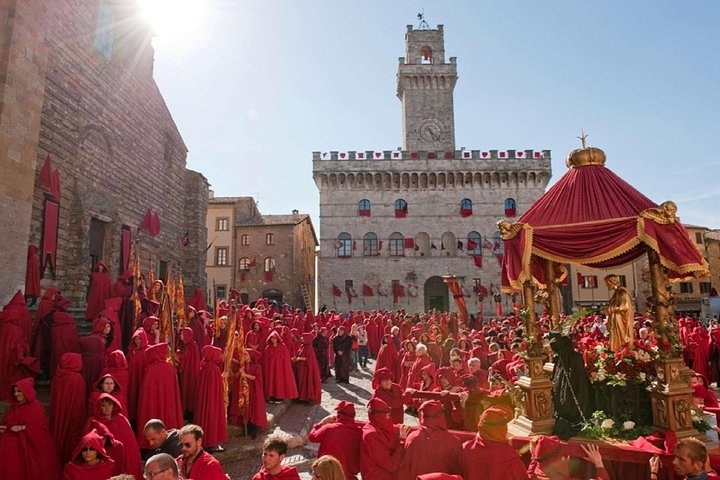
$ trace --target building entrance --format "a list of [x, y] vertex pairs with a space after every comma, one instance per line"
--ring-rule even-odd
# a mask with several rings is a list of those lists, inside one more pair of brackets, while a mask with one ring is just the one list
[[443, 281], [441, 276], [434, 276], [429, 278], [428, 278], [424, 285], [424, 302], [426, 311], [434, 308], [440, 311], [448, 311], [448, 290], [447, 286]]

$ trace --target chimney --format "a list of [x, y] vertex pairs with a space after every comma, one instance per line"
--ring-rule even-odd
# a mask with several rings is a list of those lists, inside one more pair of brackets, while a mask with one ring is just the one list
[[297, 209], [293, 209], [292, 212], [293, 217], [297, 217], [299, 215], [299, 211]]
[[211, 189], [209, 189], [208, 194], [210, 199], [213, 199], [215, 196], [215, 194], [213, 190]]

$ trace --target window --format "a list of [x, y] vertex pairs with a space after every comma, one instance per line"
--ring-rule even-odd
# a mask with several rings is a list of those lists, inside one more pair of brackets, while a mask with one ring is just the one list
[[690, 282], [680, 282], [679, 285], [681, 294], [692, 294], [693, 292], [693, 284]]
[[265, 244], [268, 245], [273, 245], [274, 243], [274, 234], [272, 233], [267, 233], [265, 237]]
[[160, 279], [164, 281], [167, 277], [168, 266], [168, 262], [166, 261], [161, 260], [159, 263], [159, 269], [157, 279]]
[[399, 199], [394, 202], [395, 216], [397, 218], [405, 218], [408, 212], [408, 206], [407, 202], [403, 199]]
[[249, 235], [247, 234], [242, 234], [240, 238], [240, 242], [242, 246], [249, 246], [250, 244]]
[[702, 237], [702, 233], [700, 232], [695, 232], [695, 242], [698, 244], [702, 244], [703, 242]]
[[431, 64], [432, 62], [432, 50], [429, 46], [425, 46], [421, 48], [421, 64]]
[[507, 198], [504, 203], [505, 215], [507, 217], [515, 217], [516, 215], [516, 204], [515, 200], [511, 198]]
[[251, 260], [247, 257], [242, 257], [239, 261], [239, 270], [242, 271], [249, 271], [252, 265], [251, 264]]
[[481, 236], [477, 231], [473, 231], [468, 234], [467, 239], [467, 253], [471, 255], [482, 254], [482, 247]]
[[374, 233], [371, 232], [366, 234], [363, 238], [363, 256], [376, 256], [379, 254], [378, 241], [378, 236]]
[[219, 231], [228, 231], [229, 229], [229, 219], [227, 218], [217, 218], [216, 226], [216, 230]]
[[402, 234], [397, 232], [395, 232], [389, 236], [389, 254], [392, 256], [404, 256], [404, 238]]
[[99, 5], [94, 42], [94, 46], [106, 59], [110, 60], [112, 56], [113, 46], [113, 39], [114, 17], [112, 7], [102, 0], [99, 3]]
[[216, 284], [215, 289], [216, 296], [218, 300], [222, 300], [226, 299], [227, 287], [224, 285], [217, 285]]
[[337, 236], [336, 245], [337, 257], [352, 257], [352, 236], [348, 233], [344, 232]]
[[216, 266], [226, 266], [228, 263], [228, 248], [226, 247], [219, 247], [217, 248], [216, 249], [216, 263], [215, 261]]
[[700, 282], [699, 287], [700, 285], [700, 293], [703, 294], [709, 294], [711, 290], [711, 283], [709, 282]]
[[274, 272], [276, 267], [276, 265], [275, 261], [273, 257], [267, 257], [264, 261], [264, 271], [267, 272]]
[[460, 206], [460, 215], [463, 217], [467, 217], [472, 215], [473, 211], [472, 212], [473, 206], [472, 202], [470, 199], [466, 198], [461, 201]]
[[496, 231], [493, 235], [493, 240], [492, 255], [504, 255], [504, 242], [502, 239], [499, 231]]
[[371, 216], [371, 204], [369, 200], [367, 199], [362, 199], [358, 204], [358, 215], [361, 216]]
[[580, 287], [584, 289], [593, 289], [597, 288], [598, 283], [597, 280], [597, 276], [595, 275], [588, 275], [584, 276], [579, 274], [582, 280]]

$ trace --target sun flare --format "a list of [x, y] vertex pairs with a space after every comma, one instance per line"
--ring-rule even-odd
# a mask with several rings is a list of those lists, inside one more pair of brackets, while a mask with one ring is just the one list
[[164, 43], [183, 41], [190, 41], [202, 32], [206, 26], [209, 14], [209, 0], [137, 0], [142, 15], [151, 25], [157, 41]]

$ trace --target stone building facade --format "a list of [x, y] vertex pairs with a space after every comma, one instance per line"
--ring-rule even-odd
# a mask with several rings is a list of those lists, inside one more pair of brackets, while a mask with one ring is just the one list
[[318, 296], [320, 305], [341, 310], [356, 309], [403, 308], [414, 313], [436, 307], [445, 310], [455, 308], [442, 277], [449, 273], [459, 278], [471, 312], [494, 310], [487, 298], [482, 306], [473, 292], [483, 285], [489, 292], [500, 284], [500, 257], [504, 249], [495, 225], [499, 220], [517, 217], [542, 195], [551, 177], [551, 158], [548, 150], [475, 150], [457, 149], [455, 142], [453, 91], [457, 78], [457, 63], [455, 57], [446, 62], [443, 28], [440, 24], [436, 29], [416, 29], [408, 25], [406, 35], [406, 56], [399, 59], [397, 90], [403, 113], [403, 150], [313, 152], [313, 175], [320, 194], [320, 240]]
[[262, 297], [299, 307], [315, 309], [315, 283], [316, 279], [315, 252], [318, 242], [310, 216], [294, 210], [291, 215], [261, 215], [252, 197], [210, 197], [207, 218], [208, 240], [211, 244], [207, 251], [206, 266], [209, 287], [208, 298], [226, 299], [233, 289], [239, 291], [242, 302], [246, 304]]
[[[186, 288], [205, 287], [204, 259], [208, 186], [204, 176], [186, 168], [187, 149], [154, 80], [150, 29], [140, 18], [135, 0], [81, 0], [77, 2], [26, 0], [11, 0], [0, 7], [0, 50], [0, 151], [0, 185], [0, 215], [3, 224], [12, 226], [3, 232], [0, 260], [6, 267], [0, 283], [0, 297], [5, 300], [24, 284], [28, 243], [40, 247], [43, 267], [42, 288], [54, 285], [79, 308], [84, 306], [93, 262], [104, 258], [113, 277], [125, 268], [131, 244], [139, 243], [143, 271], [152, 264], [161, 279], [168, 269], [182, 272]], [[153, 236], [140, 227], [149, 209], [157, 220]], [[48, 185], [48, 171], [52, 178], [52, 188]], [[53, 168], [46, 169], [48, 157]]]

